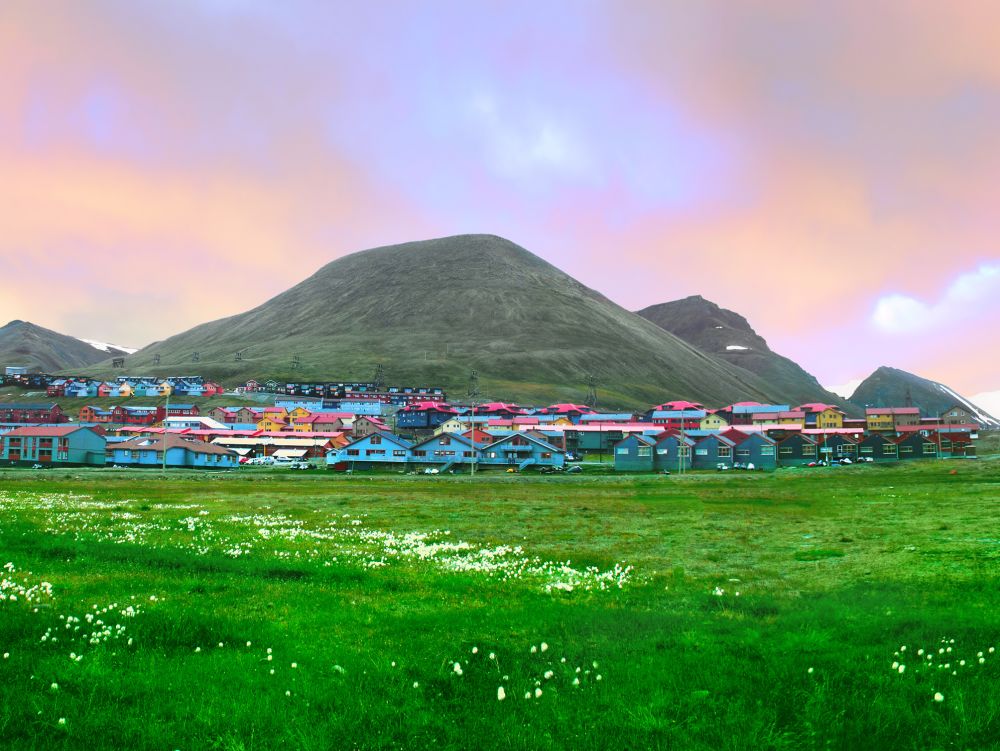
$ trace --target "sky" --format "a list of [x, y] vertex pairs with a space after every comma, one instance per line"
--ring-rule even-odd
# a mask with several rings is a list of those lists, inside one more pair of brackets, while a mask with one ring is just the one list
[[0, 320], [25, 319], [73, 335], [137, 346], [258, 305], [339, 256], [368, 247], [468, 232], [502, 234], [632, 310], [696, 293], [745, 315], [774, 349], [798, 362], [829, 386], [843, 387], [886, 363], [941, 381], [968, 395], [1000, 390], [1000, 79], [1000, 4], [993, 2], [745, 2], [668, 0], [349, 3], [289, 0], [5, 0], [0, 5]]

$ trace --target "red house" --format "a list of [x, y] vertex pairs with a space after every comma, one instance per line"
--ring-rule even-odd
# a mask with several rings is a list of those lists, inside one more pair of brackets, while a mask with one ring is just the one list
[[202, 385], [202, 396], [206, 397], [220, 395], [224, 393], [224, 389], [220, 384], [213, 382], [204, 382]]
[[68, 422], [69, 418], [56, 403], [9, 403], [0, 405], [0, 422], [44, 424], [55, 424]]

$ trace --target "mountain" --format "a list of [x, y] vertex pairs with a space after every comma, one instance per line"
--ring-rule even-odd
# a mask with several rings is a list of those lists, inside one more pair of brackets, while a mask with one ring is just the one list
[[141, 350], [127, 359], [128, 372], [161, 374], [193, 371], [232, 383], [245, 378], [368, 381], [381, 363], [388, 383], [402, 385], [442, 385], [456, 400], [465, 397], [471, 371], [478, 371], [482, 396], [540, 403], [556, 400], [580, 401], [586, 396], [588, 376], [596, 378], [600, 406], [640, 406], [671, 398], [695, 399], [720, 405], [734, 400], [779, 398], [779, 390], [753, 374], [701, 352], [661, 328], [624, 309], [518, 245], [493, 235], [467, 235], [382, 247], [355, 253], [331, 262], [306, 280], [249, 312], [201, 325]]
[[106, 359], [108, 354], [81, 340], [23, 321], [15, 320], [0, 328], [0, 365], [25, 366], [32, 370], [47, 372], [80, 369]]
[[851, 397], [851, 401], [862, 406], [882, 407], [893, 406], [906, 406], [908, 399], [912, 406], [918, 407], [925, 416], [937, 416], [952, 406], [960, 405], [976, 416], [980, 425], [985, 428], [1000, 428], [1000, 421], [964, 397], [945, 385], [896, 368], [881, 366], [859, 385]]
[[692, 296], [680, 300], [654, 305], [638, 311], [638, 315], [652, 322], [709, 355], [746, 371], [766, 381], [779, 396], [779, 403], [801, 404], [811, 402], [835, 403], [850, 414], [858, 414], [858, 408], [841, 397], [823, 388], [817, 379], [791, 360], [772, 351], [763, 337], [757, 334], [744, 317], [699, 296]]

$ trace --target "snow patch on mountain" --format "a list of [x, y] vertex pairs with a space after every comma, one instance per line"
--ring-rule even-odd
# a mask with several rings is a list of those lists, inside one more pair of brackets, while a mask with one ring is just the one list
[[936, 385], [939, 390], [955, 399], [955, 403], [963, 407], [973, 414], [981, 426], [991, 428], [1000, 428], [1000, 421], [985, 412], [970, 401], [943, 384], [937, 383]]
[[111, 354], [114, 352], [123, 352], [127, 354], [133, 354], [139, 350], [136, 348], [130, 348], [114, 344], [107, 343], [95, 340], [80, 338], [81, 341], [97, 349], [106, 353]]
[[726, 348], [727, 351], [746, 351], [750, 349], [749, 347], [738, 345], [727, 345]]

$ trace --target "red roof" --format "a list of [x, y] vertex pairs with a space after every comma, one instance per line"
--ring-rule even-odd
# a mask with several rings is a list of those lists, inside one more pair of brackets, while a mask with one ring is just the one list
[[799, 405], [795, 411], [804, 411], [810, 413], [818, 413], [830, 409], [843, 413], [837, 406], [823, 403], [806, 403], [808, 404]]
[[15, 437], [63, 437], [82, 429], [90, 429], [77, 425], [69, 426], [55, 426], [51, 427], [37, 426], [17, 428], [4, 435]]
[[419, 411], [436, 411], [450, 413], [456, 412], [449, 404], [443, 402], [425, 401], [411, 403], [400, 411], [414, 412]]
[[543, 410], [544, 413], [551, 414], [562, 414], [574, 411], [585, 413], [593, 413], [594, 410], [589, 406], [569, 403], [560, 403], [551, 405]]
[[663, 411], [705, 410], [705, 406], [701, 404], [683, 400], [675, 400], [673, 401], [668, 401], [653, 408], [654, 410]]
[[866, 415], [879, 414], [891, 414], [895, 415], [900, 414], [915, 414], [919, 415], [919, 408], [915, 407], [887, 407], [881, 408], [875, 407], [866, 408]]

